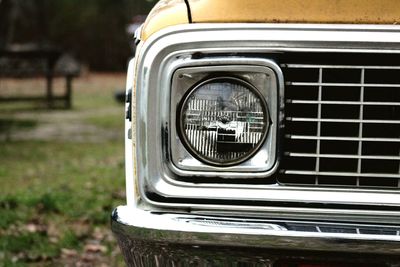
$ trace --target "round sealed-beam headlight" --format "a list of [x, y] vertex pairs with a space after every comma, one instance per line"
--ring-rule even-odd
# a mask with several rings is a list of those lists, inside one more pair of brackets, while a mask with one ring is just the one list
[[185, 145], [190, 153], [195, 157], [208, 164], [220, 166], [229, 166], [241, 163], [253, 155], [263, 143], [266, 137], [270, 122], [269, 118], [268, 109], [264, 98], [253, 85], [243, 80], [232, 77], [221, 77], [209, 79], [202, 82], [189, 91], [182, 103], [179, 115], [180, 127], [179, 131]]

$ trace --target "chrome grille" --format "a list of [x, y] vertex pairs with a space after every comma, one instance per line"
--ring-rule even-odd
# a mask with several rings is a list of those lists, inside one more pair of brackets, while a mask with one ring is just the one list
[[286, 105], [286, 113], [285, 146], [283, 160], [283, 170], [278, 179], [280, 183], [285, 184], [323, 185], [359, 187], [393, 187], [398, 188], [400, 184], [400, 66], [359, 65], [293, 64], [281, 64], [285, 75], [286, 87], [285, 91]]

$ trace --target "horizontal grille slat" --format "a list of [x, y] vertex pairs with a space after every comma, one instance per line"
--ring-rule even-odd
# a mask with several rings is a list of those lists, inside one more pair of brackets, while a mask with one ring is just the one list
[[385, 124], [400, 124], [400, 120], [363, 120], [345, 119], [341, 119], [321, 118], [322, 119], [314, 118], [302, 118], [292, 117], [288, 117], [287, 120], [289, 121], [308, 122], [333, 122], [352, 123], [366, 123]]
[[329, 136], [315, 136], [291, 135], [287, 135], [284, 137], [291, 139], [315, 140], [330, 140], [349, 141], [360, 141], [379, 142], [400, 142], [400, 138], [369, 138], [353, 137], [349, 137]]
[[353, 158], [360, 159], [367, 159], [386, 160], [400, 160], [400, 156], [388, 156], [368, 155], [356, 155], [336, 154], [320, 154], [300, 153], [286, 152], [285, 155], [293, 157], [311, 157], [330, 158], [344, 158], [355, 159]]
[[313, 104], [318, 105], [316, 104], [327, 105], [355, 105], [360, 106], [358, 105], [386, 106], [400, 106], [400, 102], [367, 102], [347, 101], [324, 101], [304, 100], [296, 100], [288, 99], [287, 98], [286, 103], [291, 104]]
[[[367, 65], [336, 64], [339, 60], [335, 58], [335, 64], [330, 65], [325, 63], [320, 64], [286, 63], [281, 64], [285, 79], [285, 145], [282, 163], [282, 170], [277, 180], [282, 184], [352, 187], [356, 188], [365, 187], [400, 188], [400, 66], [392, 66], [375, 64]], [[346, 63], [351, 60], [346, 58]]]
[[305, 87], [310, 86], [308, 87], [315, 86], [321, 86], [340, 87], [344, 87], [342, 88], [349, 87], [379, 87], [386, 88], [384, 87], [395, 88], [400, 88], [400, 84], [368, 84], [348, 83], [327, 83], [309, 82], [286, 82], [286, 85], [291, 86], [303, 86]]
[[325, 65], [305, 64], [282, 64], [281, 67], [286, 68], [302, 68], [323, 69], [361, 69], [382, 70], [400, 70], [400, 66], [373, 66], [363, 65], [365, 66], [357, 65]]
[[291, 170], [289, 171], [285, 171], [285, 174], [293, 174], [308, 175], [312, 175], [331, 176], [339, 176], [358, 177], [371, 177], [390, 178], [398, 178], [398, 175], [392, 174], [387, 174], [367, 173], [362, 173], [360, 174], [347, 172], [349, 173], [343, 172], [325, 172], [305, 171], [295, 170]]

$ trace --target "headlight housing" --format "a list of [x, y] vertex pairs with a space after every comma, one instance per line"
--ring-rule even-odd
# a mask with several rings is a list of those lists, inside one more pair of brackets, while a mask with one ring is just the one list
[[185, 146], [192, 155], [207, 164], [219, 166], [230, 166], [238, 164], [244, 161], [253, 155], [260, 147], [263, 143], [267, 134], [270, 121], [267, 106], [263, 97], [255, 87], [247, 81], [234, 77], [215, 77], [202, 81], [192, 89], [182, 101], [179, 117], [179, 133]]
[[[272, 175], [277, 165], [279, 116], [282, 104], [280, 100], [281, 77], [277, 65], [271, 61], [263, 60], [261, 65], [233, 64], [243, 60], [232, 58], [219, 58], [218, 62], [222, 65], [200, 66], [191, 66], [178, 68], [172, 75], [172, 79], [170, 104], [171, 124], [169, 168], [180, 178], [194, 180], [198, 177], [235, 178], [264, 178]], [[205, 58], [200, 64], [208, 65]]]

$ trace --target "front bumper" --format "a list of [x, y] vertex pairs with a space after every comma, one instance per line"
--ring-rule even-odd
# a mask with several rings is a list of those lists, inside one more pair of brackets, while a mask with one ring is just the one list
[[[293, 262], [329, 263], [333, 266], [400, 266], [400, 238], [399, 233], [395, 228], [383, 226], [336, 224], [301, 222], [283, 222], [253, 219], [218, 217], [165, 213], [154, 213], [124, 206], [115, 209], [112, 215], [112, 227], [129, 266], [227, 266], [235, 266], [240, 263], [246, 266], [279, 266], [280, 262], [289, 263]], [[356, 233], [351, 233], [353, 228]]]

